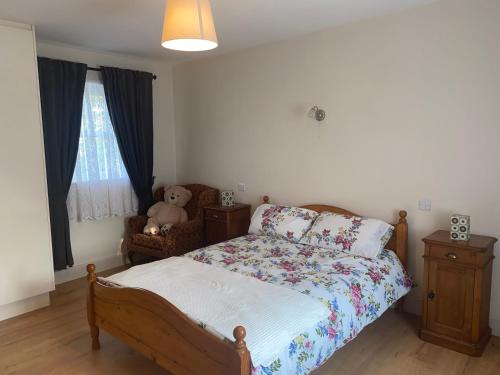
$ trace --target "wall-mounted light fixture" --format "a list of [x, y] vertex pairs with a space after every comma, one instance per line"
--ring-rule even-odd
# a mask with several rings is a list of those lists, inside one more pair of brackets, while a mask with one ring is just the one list
[[309, 112], [310, 116], [314, 118], [319, 122], [323, 121], [326, 117], [326, 112], [322, 109], [321, 109], [317, 106], [313, 106]]

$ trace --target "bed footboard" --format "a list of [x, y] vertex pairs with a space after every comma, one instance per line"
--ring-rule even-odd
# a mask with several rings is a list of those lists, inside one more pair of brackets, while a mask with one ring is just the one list
[[93, 350], [99, 350], [99, 328], [107, 331], [140, 352], [166, 369], [176, 374], [198, 374], [209, 375], [230, 374], [249, 375], [251, 366], [250, 354], [244, 340], [246, 333], [244, 327], [239, 326], [235, 328], [233, 334], [236, 341], [223, 340], [197, 325], [172, 304], [154, 293], [141, 289], [118, 287], [97, 280], [94, 265], [90, 263], [87, 267], [88, 292], [87, 309]]

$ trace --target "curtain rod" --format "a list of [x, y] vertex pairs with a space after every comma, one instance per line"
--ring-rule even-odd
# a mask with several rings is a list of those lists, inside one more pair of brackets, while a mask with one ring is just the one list
[[[100, 72], [101, 70], [100, 68], [88, 67], [87, 66], [87, 70], [93, 71], [97, 71]], [[153, 79], [156, 80], [157, 78], [157, 76], [153, 74]]]

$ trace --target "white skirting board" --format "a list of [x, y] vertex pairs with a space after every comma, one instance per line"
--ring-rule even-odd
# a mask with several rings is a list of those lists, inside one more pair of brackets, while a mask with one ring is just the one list
[[500, 319], [499, 317], [493, 318], [490, 317], [490, 326], [492, 330], [492, 335], [499, 337], [500, 337]]
[[34, 310], [49, 306], [50, 302], [49, 293], [45, 293], [19, 301], [14, 302], [6, 305], [0, 306], [0, 321], [14, 317]]
[[[6, 305], [0, 307], [0, 321], [38, 309], [50, 305], [49, 293], [45, 293], [40, 295]], [[56, 285], [58, 284], [76, 279], [86, 275], [86, 265], [79, 265], [66, 270], [55, 272]], [[102, 271], [122, 265], [125, 261], [119, 256], [114, 256], [94, 262], [98, 271]], [[413, 299], [405, 301], [405, 310], [416, 315], [421, 315], [421, 309], [422, 301]], [[500, 337], [500, 317], [490, 318], [490, 326], [494, 336]]]
[[419, 316], [422, 315], [422, 303], [423, 303], [422, 299], [417, 297], [416, 299], [414, 295], [409, 297], [405, 298], [404, 308], [406, 312]]
[[[45, 293], [39, 295], [5, 305], [0, 306], [0, 321], [7, 319], [35, 310], [45, 307], [50, 305], [49, 293]], [[82, 277], [86, 276], [86, 264], [81, 264], [65, 270], [55, 272], [55, 283], [58, 284], [73, 280]], [[114, 256], [98, 260], [93, 262], [96, 266], [98, 272], [110, 269], [124, 264], [124, 257], [115, 255]]]
[[[55, 272], [55, 283], [56, 285], [73, 280], [86, 276], [87, 272], [86, 269], [87, 263], [83, 264], [75, 265], [73, 267], [58, 271]], [[98, 260], [90, 262], [96, 265], [96, 272], [99, 272], [120, 266], [125, 264], [125, 257], [116, 255]]]

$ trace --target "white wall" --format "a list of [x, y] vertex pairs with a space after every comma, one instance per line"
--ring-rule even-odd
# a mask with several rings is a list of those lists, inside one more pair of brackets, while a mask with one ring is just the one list
[[[246, 183], [249, 191], [238, 194], [238, 200], [256, 204], [262, 194], [269, 194], [274, 202], [290, 204], [320, 203], [335, 204], [362, 214], [392, 220], [399, 209], [408, 209], [410, 229], [410, 269], [418, 283], [422, 285], [422, 237], [439, 228], [447, 229], [450, 214], [456, 212], [472, 215], [472, 232], [500, 237], [500, 42], [500, 2], [496, 0], [455, 0], [437, 2], [428, 6], [364, 21], [289, 40], [173, 67], [177, 145], [177, 180], [182, 181], [197, 181], [222, 188], [235, 188], [238, 182]], [[500, 260], [495, 260], [491, 312], [494, 331], [500, 335]], [[327, 111], [327, 118], [321, 125], [306, 116], [312, 105], [318, 105]], [[407, 304], [412, 311], [420, 312], [422, 290], [418, 287], [411, 295]], [[432, 198], [432, 212], [417, 211], [417, 203], [420, 198]]]
[[[37, 42], [39, 56], [61, 59], [85, 63], [90, 67], [97, 67], [102, 65], [153, 72], [157, 77], [153, 84], [154, 126], [154, 172], [156, 176], [156, 185], [175, 182], [175, 144], [172, 83], [172, 70], [170, 65], [160, 60], [147, 59], [111, 53], [99, 52], [63, 45]], [[56, 282], [64, 281], [83, 274], [86, 263], [95, 262], [98, 269], [108, 268], [120, 264], [122, 258], [117, 255], [117, 249], [124, 230], [124, 218], [112, 218], [106, 220], [82, 222], [72, 222], [70, 226], [72, 247], [75, 265], [72, 269], [56, 272]]]

